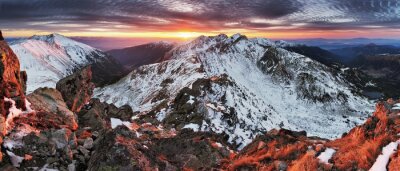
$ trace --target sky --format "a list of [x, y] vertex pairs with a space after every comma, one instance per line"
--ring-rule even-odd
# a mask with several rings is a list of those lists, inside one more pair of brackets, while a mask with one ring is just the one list
[[203, 35], [214, 35], [222, 33], [230, 35], [236, 33], [244, 34], [250, 37], [263, 37], [275, 39], [328, 38], [354, 38], [358, 37], [377, 38], [393, 38], [400, 39], [400, 1], [396, 0], [0, 0], [0, 28], [7, 37], [26, 37], [38, 34], [60, 33], [69, 36], [92, 37], [134, 38], [143, 39], [188, 39]]

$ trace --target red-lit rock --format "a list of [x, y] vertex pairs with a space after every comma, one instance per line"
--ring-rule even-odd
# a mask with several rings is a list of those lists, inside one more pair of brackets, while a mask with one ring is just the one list
[[67, 105], [70, 109], [71, 111], [75, 112], [79, 112], [83, 106], [87, 103], [88, 103], [91, 98], [93, 93], [94, 85], [91, 81], [92, 81], [92, 71], [90, 66], [89, 66], [59, 81], [56, 86], [56, 89], [61, 92], [62, 95]]

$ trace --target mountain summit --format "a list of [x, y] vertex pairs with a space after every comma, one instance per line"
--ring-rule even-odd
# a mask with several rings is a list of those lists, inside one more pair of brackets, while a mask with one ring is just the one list
[[226, 133], [229, 137], [229, 142], [236, 145], [240, 148], [246, 145], [260, 133], [275, 128], [284, 128], [292, 130], [303, 130], [312, 135], [328, 138], [338, 137], [356, 125], [362, 123], [373, 106], [367, 99], [357, 93], [358, 90], [340, 74], [329, 67], [300, 54], [288, 51], [268, 39], [249, 39], [243, 35], [238, 34], [231, 37], [224, 35], [210, 37], [202, 36], [188, 43], [176, 47], [166, 54], [166, 61], [159, 63], [140, 67], [121, 80], [114, 84], [95, 90], [95, 96], [106, 102], [120, 106], [128, 104], [135, 111], [148, 115], [154, 114], [158, 121], [182, 128], [192, 128], [196, 130], [207, 130], [218, 133]]
[[124, 73], [123, 67], [115, 61], [107, 54], [99, 50], [82, 43], [73, 40], [59, 34], [52, 34], [48, 35], [39, 36], [35, 35], [27, 39], [19, 40], [11, 43], [11, 47], [18, 57], [21, 63], [22, 70], [26, 70], [29, 78], [27, 85], [27, 92], [29, 93], [40, 87], [49, 87], [54, 88], [59, 80], [88, 65], [92, 65], [92, 68], [94, 75], [93, 81], [98, 85], [103, 85], [116, 80]]

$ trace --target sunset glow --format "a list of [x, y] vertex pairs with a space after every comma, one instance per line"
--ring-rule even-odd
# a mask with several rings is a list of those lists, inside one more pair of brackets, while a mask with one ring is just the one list
[[275, 39], [331, 38], [356, 38], [360, 37], [373, 38], [400, 38], [400, 19], [399, 2], [395, 0], [388, 0], [384, 2], [369, 0], [340, 1], [314, 0], [305, 1], [301, 0], [277, 1], [194, 1], [182, 0], [176, 1], [168, 0], [130, 1], [104, 1], [100, 2], [92, 0], [84, 1], [73, 0], [69, 1], [31, 0], [22, 0], [17, 2], [13, 0], [5, 0], [0, 2], [0, 26], [6, 36], [11, 37], [28, 37], [34, 35], [41, 35], [56, 32], [67, 36], [86, 37], [149, 38], [170, 39], [183, 40], [192, 39], [201, 35], [211, 36], [223, 33], [229, 35], [240, 33], [250, 37], [261, 37]]
[[[232, 35], [238, 33], [244, 34], [249, 37], [261, 37], [275, 39], [293, 39], [316, 38], [329, 38], [333, 39], [346, 38], [356, 38], [360, 37], [373, 38], [400, 38], [400, 34], [399, 30], [395, 29], [388, 29], [384, 30], [376, 29], [370, 29], [366, 30], [333, 30], [329, 31], [321, 30], [302, 30], [270, 31], [237, 30], [232, 30], [210, 31], [182, 32], [178, 31], [160, 32], [150, 32], [152, 31], [139, 32], [121, 31], [123, 32], [109, 31], [87, 31], [77, 32], [63, 31], [57, 32], [66, 36], [77, 37], [105, 37], [128, 38], [151, 38], [170, 39], [183, 40], [192, 39], [202, 35], [207, 36], [214, 36], [219, 34], [223, 34]], [[33, 35], [44, 35], [54, 33], [52, 32], [36, 30], [17, 30], [7, 29], [3, 31], [5, 36], [10, 37], [29, 37]]]

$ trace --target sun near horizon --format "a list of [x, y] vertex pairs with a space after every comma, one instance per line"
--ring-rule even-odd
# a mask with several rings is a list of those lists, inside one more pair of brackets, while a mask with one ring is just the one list
[[3, 33], [6, 37], [11, 38], [30, 37], [34, 35], [46, 35], [54, 33], [58, 33], [70, 37], [94, 37], [117, 38], [128, 38], [153, 39], [158, 39], [162, 40], [166, 39], [170, 39], [178, 41], [186, 41], [203, 35], [206, 36], [213, 36], [221, 34], [231, 35], [239, 33], [251, 38], [260, 37], [258, 38], [281, 39], [312, 39], [316, 38], [337, 39], [366, 38], [377, 38], [400, 39], [400, 32], [395, 29], [388, 29], [384, 31], [380, 30], [332, 30], [328, 31], [320, 30], [302, 30], [298, 31], [294, 30], [285, 30], [281, 31], [277, 30], [271, 31], [256, 31], [241, 29], [243, 30], [234, 30], [198, 31], [128, 31], [130, 30], [122, 31], [69, 31], [61, 30], [57, 32], [37, 30], [24, 30], [4, 29]]

